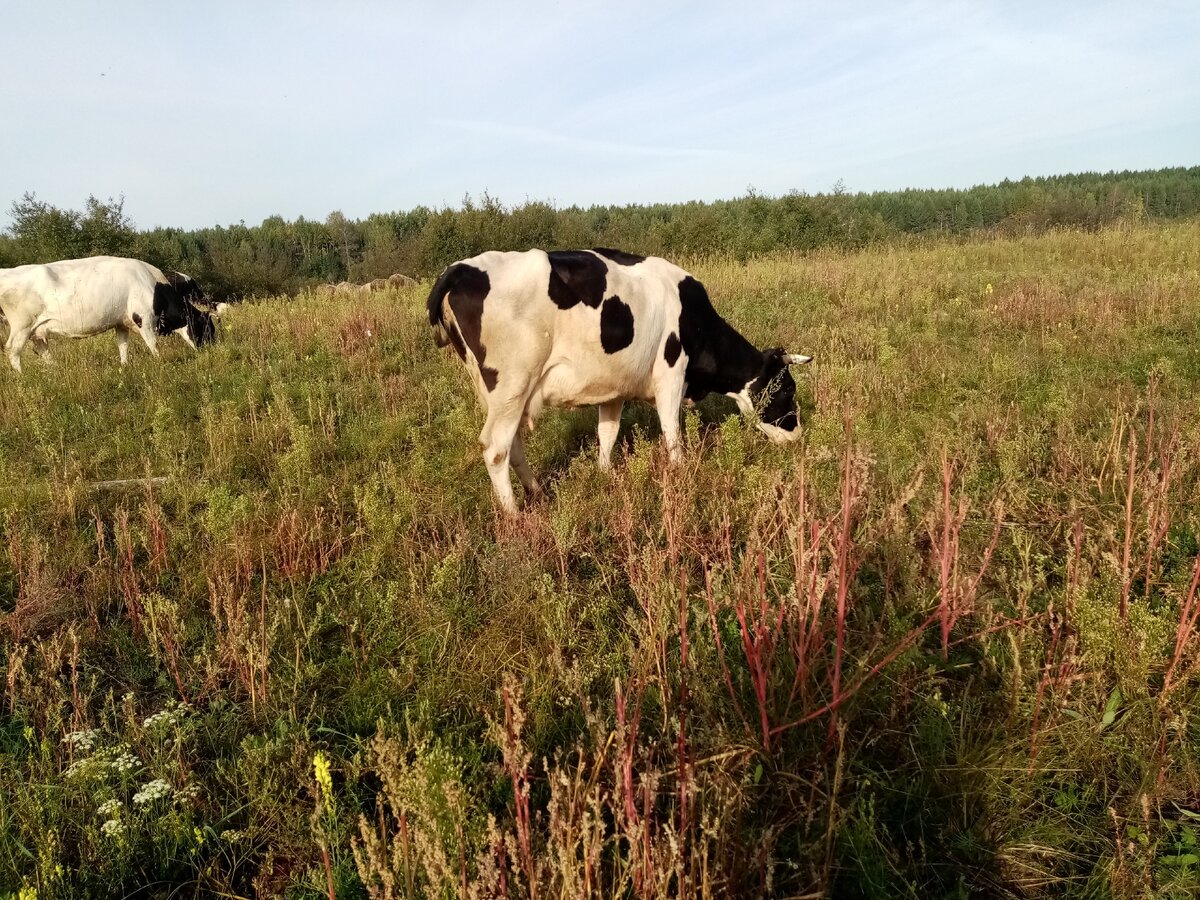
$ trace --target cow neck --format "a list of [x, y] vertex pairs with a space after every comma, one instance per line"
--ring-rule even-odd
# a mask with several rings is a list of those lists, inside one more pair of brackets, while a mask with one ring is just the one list
[[690, 276], [680, 284], [681, 307], [680, 324], [681, 340], [688, 359], [686, 374], [688, 398], [697, 399], [708, 393], [736, 394], [742, 391], [762, 373], [764, 355], [722, 318], [712, 306], [702, 286]]

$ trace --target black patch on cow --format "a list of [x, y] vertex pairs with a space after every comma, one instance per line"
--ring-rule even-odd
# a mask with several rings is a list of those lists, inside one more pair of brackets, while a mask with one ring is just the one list
[[153, 290], [152, 306], [155, 318], [155, 331], [162, 336], [187, 325], [187, 308], [184, 301], [179, 295], [175, 287], [169, 283], [156, 283]]
[[682, 309], [693, 317], [710, 315], [720, 318], [712, 307], [711, 302], [703, 285], [692, 276], [688, 274], [679, 284], [678, 289]]
[[134, 312], [131, 316], [133, 322], [136, 327], [140, 328], [142, 324], [142, 319], [140, 315]]
[[[490, 291], [490, 279], [486, 271], [465, 263], [456, 263], [445, 270], [434, 285], [427, 301], [427, 309], [430, 322], [439, 332], [438, 345], [450, 343], [460, 358], [465, 361], [468, 347], [480, 369], [481, 376], [488, 391], [494, 390], [498, 380], [498, 371], [485, 365], [487, 351], [482, 342], [481, 333], [484, 303]], [[444, 322], [444, 301], [450, 305], [455, 321], [451, 324]], [[443, 333], [446, 340], [440, 339]]]
[[664, 354], [664, 358], [668, 365], [673, 367], [678, 360], [682, 347], [679, 339], [675, 332], [671, 332], [668, 337], [665, 343]]
[[582, 302], [593, 309], [599, 307], [607, 287], [607, 268], [604, 262], [593, 253], [586, 251], [552, 251], [547, 254], [551, 265], [548, 290], [551, 299], [561, 309], [569, 309]]
[[602, 347], [606, 353], [613, 354], [627, 347], [632, 343], [634, 335], [634, 320], [631, 308], [615, 294], [603, 302], [600, 319], [600, 338]]
[[[460, 359], [466, 361], [466, 348], [458, 329], [452, 325], [446, 331], [449, 342]], [[439, 346], [444, 346], [446, 341], [442, 341]]]
[[704, 286], [692, 276], [687, 276], [678, 285], [681, 306], [679, 326], [680, 342], [688, 357], [685, 375], [685, 397], [698, 402], [709, 393], [735, 394], [762, 373], [763, 355], [720, 316], [712, 306]]
[[169, 284], [174, 288], [179, 296], [184, 302], [196, 305], [201, 304], [208, 304], [208, 299], [195, 281], [191, 277], [179, 272], [165, 272], [164, 275], [167, 279]]
[[[431, 289], [427, 302], [427, 308], [430, 325], [437, 331], [437, 342], [440, 347], [451, 342], [461, 358], [465, 358], [462, 341], [466, 339], [474, 352], [477, 344], [482, 314], [482, 305], [490, 289], [490, 279], [485, 271], [465, 263], [455, 263], [443, 271]], [[453, 328], [448, 328], [444, 319], [443, 302], [451, 294], [451, 306], [462, 331], [461, 335], [456, 335]]]
[[[482, 365], [484, 355], [480, 339], [483, 304], [490, 290], [490, 279], [486, 271], [465, 263], [456, 263], [445, 270], [432, 288], [427, 303], [430, 324], [444, 332], [461, 357], [465, 359], [465, 353], [459, 342], [465, 342]], [[453, 329], [447, 328], [444, 320], [443, 299], [449, 303], [460, 335], [455, 335]]]
[[619, 250], [608, 248], [594, 248], [593, 252], [601, 255], [621, 265], [628, 266], [636, 265], [644, 261], [646, 257]]

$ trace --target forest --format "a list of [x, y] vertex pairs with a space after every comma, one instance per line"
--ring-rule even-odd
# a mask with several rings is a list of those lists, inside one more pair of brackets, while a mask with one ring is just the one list
[[509, 206], [488, 194], [464, 197], [459, 207], [375, 213], [356, 221], [335, 210], [322, 221], [271, 216], [257, 225], [238, 224], [189, 230], [167, 227], [140, 229], [126, 212], [124, 198], [102, 200], [90, 196], [81, 210], [60, 209], [28, 193], [11, 204], [9, 233], [0, 236], [0, 267], [101, 254], [132, 256], [195, 276], [215, 300], [293, 293], [322, 282], [365, 281], [398, 273], [420, 278], [436, 275], [446, 264], [486, 250], [607, 246], [687, 261], [719, 254], [742, 260], [780, 251], [804, 251], [823, 247], [852, 250], [918, 235], [957, 235], [990, 230], [1006, 236], [1031, 235], [1062, 227], [1093, 230], [1118, 222], [1175, 219], [1200, 213], [1200, 166], [1145, 171], [1089, 173], [1025, 179], [963, 189], [852, 193], [839, 183], [828, 193], [767, 196], [751, 189], [741, 198], [712, 202], [562, 208], [537, 200]]

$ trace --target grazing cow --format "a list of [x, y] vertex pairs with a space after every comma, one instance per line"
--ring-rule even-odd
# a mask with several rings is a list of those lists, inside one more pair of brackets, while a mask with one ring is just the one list
[[157, 356], [156, 337], [175, 332], [195, 349], [215, 340], [215, 321], [221, 308], [212, 314], [202, 311], [195, 304], [208, 302], [192, 278], [177, 272], [166, 273], [140, 260], [100, 256], [88, 258], [0, 269], [0, 307], [10, 326], [6, 349], [12, 369], [21, 372], [20, 354], [27, 341], [32, 341], [38, 355], [48, 360], [48, 334], [80, 338], [115, 329], [121, 365], [127, 362], [128, 331], [136, 329], [153, 355]]
[[541, 490], [526, 461], [519, 426], [524, 418], [530, 428], [544, 406], [599, 405], [599, 465], [609, 467], [624, 400], [639, 399], [654, 401], [672, 461], [679, 457], [679, 411], [683, 399], [695, 401], [710, 393], [726, 394], [774, 442], [792, 441], [800, 435], [790, 365], [810, 362], [811, 357], [787, 353], [781, 348], [759, 351], [716, 313], [702, 284], [682, 269], [661, 258], [643, 257], [608, 249], [545, 252], [537, 249], [524, 252], [491, 251], [451, 265], [439, 276], [428, 298], [428, 314], [439, 347], [449, 343], [464, 361], [487, 417], [480, 438], [486, 465], [501, 507], [516, 510], [509, 474], [510, 460], [530, 498]]
[[403, 274], [395, 273], [386, 278], [394, 287], [400, 288], [413, 286], [417, 284], [416, 280]]

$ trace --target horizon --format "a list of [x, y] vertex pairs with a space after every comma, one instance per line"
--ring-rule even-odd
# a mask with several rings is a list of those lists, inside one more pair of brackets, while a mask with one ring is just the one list
[[[0, 151], [0, 230], [11, 227], [10, 205], [28, 192], [59, 208], [80, 209], [88, 196], [124, 199], [126, 213], [139, 230], [254, 224], [272, 216], [323, 221], [334, 211], [358, 221], [374, 213], [461, 207], [462, 198], [490, 195], [509, 207], [541, 201], [560, 209], [733, 200], [747, 195], [829, 194], [840, 181], [849, 194], [910, 190], [963, 190], [1031, 178], [1189, 167], [1200, 144], [1200, 10], [1176, 2], [1130, 11], [1115, 3], [1040, 8], [1035, 4], [871, 4], [846, 17], [823, 5], [762, 4], [732, 14], [719, 4], [581, 5], [565, 12], [542, 2], [520, 4], [520, 14], [473, 3], [451, 11], [353, 4], [332, 15], [318, 4], [242, 6], [219, 3], [202, 11], [131, 2], [104, 11], [76, 3], [68, 13], [19, 2], [7, 18], [12, 50], [0, 55], [0, 98], [25, 127], [12, 129]], [[55, 34], [54, 66], [46, 67], [45, 34]]]
[[[345, 216], [348, 221], [361, 223], [376, 215], [406, 214], [423, 208], [436, 213], [444, 210], [463, 211], [468, 200], [477, 207], [489, 198], [500, 205], [505, 214], [528, 204], [544, 203], [557, 213], [568, 210], [615, 209], [661, 206], [680, 206], [694, 203], [703, 205], [736, 202], [752, 195], [772, 200], [791, 194], [813, 197], [825, 197], [839, 195], [851, 197], [912, 192], [967, 192], [1029, 181], [1046, 181], [1051, 179], [1088, 177], [1107, 178], [1178, 170], [1185, 171], [1200, 168], [1200, 164], [1185, 163], [1150, 169], [1093, 170], [1035, 174], [1004, 178], [998, 181], [959, 186], [918, 185], [878, 190], [855, 190], [848, 186], [835, 184], [828, 189], [813, 191], [790, 190], [778, 193], [768, 193], [750, 185], [738, 195], [701, 200], [662, 201], [658, 200], [632, 201], [624, 203], [560, 204], [548, 199], [527, 198], [517, 203], [509, 203], [503, 198], [489, 194], [486, 190], [478, 195], [467, 193], [457, 202], [430, 206], [421, 204], [394, 209], [376, 209], [359, 216]], [[324, 215], [287, 217], [273, 212], [255, 222], [244, 220], [211, 223], [188, 227], [167, 224], [142, 226], [133, 219], [134, 231], [168, 230], [201, 231], [208, 229], [241, 227], [256, 228], [273, 218], [281, 218], [286, 222], [306, 221], [324, 223], [339, 210], [331, 210]], [[55, 208], [81, 211], [89, 198], [85, 196], [77, 203]], [[123, 202], [127, 197], [94, 197], [102, 203]], [[125, 215], [132, 220], [132, 216], [125, 210]]]

